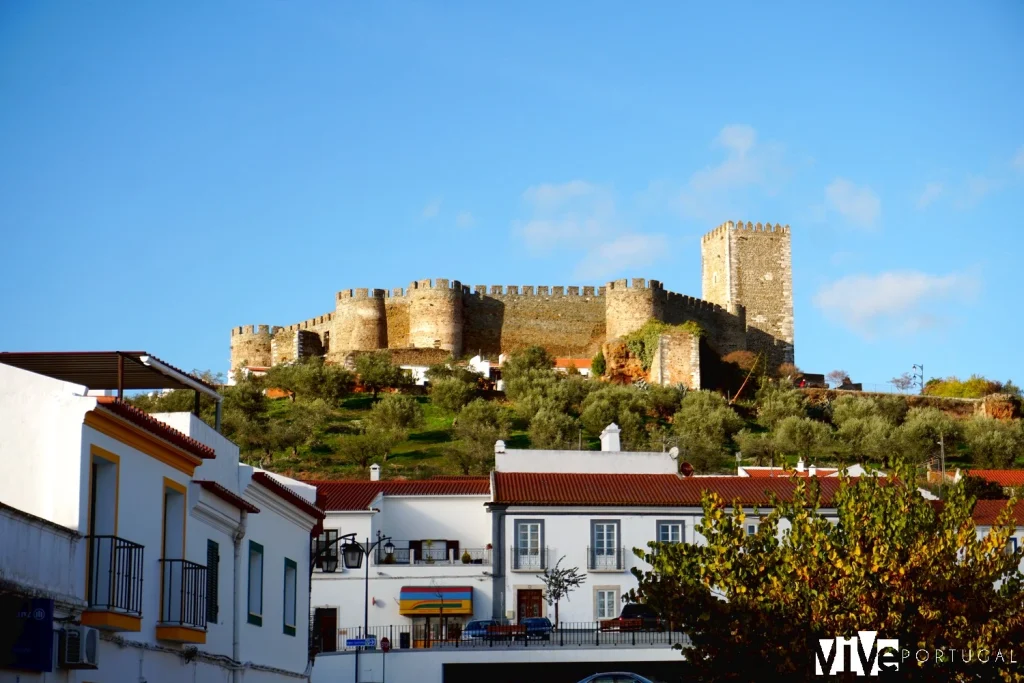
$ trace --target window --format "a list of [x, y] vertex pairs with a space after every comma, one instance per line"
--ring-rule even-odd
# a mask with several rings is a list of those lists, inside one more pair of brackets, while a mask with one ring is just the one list
[[592, 549], [590, 555], [590, 569], [596, 570], [607, 569], [621, 569], [621, 556], [618, 545], [619, 535], [619, 520], [596, 520], [591, 522]]
[[318, 536], [314, 542], [313, 552], [315, 559], [314, 566], [319, 569], [325, 572], [335, 572], [338, 567], [338, 542], [339, 530], [326, 530]]
[[597, 620], [612, 619], [618, 617], [618, 589], [614, 588], [605, 588], [595, 587], [595, 616]]
[[685, 541], [684, 532], [684, 522], [680, 521], [657, 521], [657, 541], [663, 543], [680, 543]]
[[516, 520], [516, 547], [514, 555], [514, 569], [544, 569], [543, 544], [543, 522], [536, 520]]
[[749, 537], [757, 533], [758, 525], [755, 523], [746, 523], [746, 532]]
[[1018, 539], [1015, 537], [1010, 537], [1007, 541], [1005, 551], [1007, 555], [1011, 555], [1018, 551]]
[[264, 550], [262, 545], [250, 540], [249, 547], [248, 572], [248, 623], [258, 626], [262, 626], [263, 568], [263, 560]]
[[295, 636], [296, 632], [297, 575], [297, 565], [295, 561], [285, 558], [284, 563], [284, 588], [283, 611], [283, 631], [286, 635]]
[[218, 596], [219, 576], [219, 544], [212, 540], [208, 540], [207, 545], [207, 581], [206, 585], [207, 607], [207, 623], [217, 623], [219, 611], [219, 600]]

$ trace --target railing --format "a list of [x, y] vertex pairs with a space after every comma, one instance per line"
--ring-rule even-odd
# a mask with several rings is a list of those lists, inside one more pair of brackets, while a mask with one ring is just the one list
[[339, 652], [380, 648], [381, 639], [387, 636], [392, 649], [481, 648], [590, 648], [613, 647], [670, 647], [676, 644], [687, 646], [690, 642], [688, 636], [680, 631], [660, 628], [621, 630], [608, 628], [600, 622], [560, 622], [558, 627], [546, 631], [534, 630], [523, 634], [524, 628], [503, 628], [489, 634], [482, 632], [465, 632], [463, 624], [431, 624], [429, 629], [424, 625], [396, 625], [371, 627], [365, 633], [375, 638], [375, 648], [359, 648], [347, 646], [345, 641], [364, 638], [363, 627], [340, 628], [337, 644]]
[[510, 549], [510, 554], [513, 571], [534, 571], [532, 570], [544, 571], [547, 567], [548, 550], [546, 547], [536, 548], [520, 548], [513, 545]]
[[[416, 550], [406, 547], [395, 547], [392, 553], [387, 554], [382, 547], [377, 547], [375, 560], [376, 564], [416, 565], [437, 564], [468, 564], [491, 565], [491, 550], [484, 548], [470, 548], [448, 549], [442, 545], [437, 545]], [[467, 553], [469, 562], [463, 562]]]
[[142, 609], [142, 591], [144, 546], [115, 536], [107, 535], [96, 535], [87, 537], [89, 557], [89, 583], [87, 593], [87, 598], [90, 608], [120, 611], [128, 614], [141, 615]]
[[620, 547], [612, 548], [600, 548], [588, 547], [587, 551], [588, 559], [588, 569], [592, 571], [622, 571], [624, 568], [624, 548]]
[[205, 629], [207, 624], [206, 594], [207, 576], [207, 568], [194, 562], [178, 559], [161, 559], [162, 572], [161, 623]]

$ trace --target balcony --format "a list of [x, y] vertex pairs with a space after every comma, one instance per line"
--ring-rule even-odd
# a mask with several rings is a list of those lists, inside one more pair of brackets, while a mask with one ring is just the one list
[[587, 547], [588, 563], [588, 570], [596, 572], [622, 572], [625, 568], [624, 555], [624, 547], [611, 547], [613, 548], [601, 547], [597, 548], [591, 547]]
[[82, 615], [82, 624], [112, 631], [126, 631], [137, 632], [141, 630], [142, 593], [144, 546], [112, 535], [87, 536], [88, 558], [87, 610]]
[[550, 549], [545, 547], [520, 548], [513, 545], [510, 549], [510, 555], [512, 571], [545, 571], [548, 567], [548, 559], [550, 555]]
[[394, 548], [391, 554], [387, 554], [382, 546], [378, 546], [375, 555], [375, 563], [379, 565], [487, 565], [491, 565], [491, 548], [463, 548], [454, 542], [435, 542], [431, 544], [421, 541], [409, 541], [393, 540]]
[[157, 639], [186, 643], [206, 643], [207, 612], [206, 597], [207, 568], [196, 563], [180, 559], [162, 559], [161, 564], [161, 575], [162, 579], [160, 620], [156, 630]]

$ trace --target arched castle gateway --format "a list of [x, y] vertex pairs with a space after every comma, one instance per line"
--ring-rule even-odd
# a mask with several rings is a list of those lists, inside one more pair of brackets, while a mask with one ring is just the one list
[[399, 363], [424, 364], [440, 361], [452, 354], [479, 353], [493, 357], [535, 344], [543, 346], [554, 356], [581, 358], [593, 356], [604, 343], [635, 330], [652, 317], [674, 325], [694, 320], [704, 328], [709, 346], [721, 355], [744, 349], [766, 352], [772, 365], [794, 361], [792, 276], [789, 226], [726, 222], [702, 237], [702, 299], [667, 291], [658, 280], [618, 280], [599, 287], [468, 285], [446, 279], [418, 280], [405, 289], [349, 289], [337, 293], [333, 312], [283, 327], [265, 325], [236, 327], [231, 330], [231, 367], [266, 367], [311, 355], [325, 355], [328, 360], [342, 362], [353, 352], [390, 348]]

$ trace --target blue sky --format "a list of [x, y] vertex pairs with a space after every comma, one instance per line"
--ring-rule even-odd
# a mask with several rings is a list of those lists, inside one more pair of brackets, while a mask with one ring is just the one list
[[617, 277], [656, 277], [674, 291], [700, 295], [699, 238], [724, 220], [769, 221], [792, 225], [797, 363], [808, 372], [846, 368], [856, 381], [881, 383], [921, 362], [928, 376], [977, 373], [1024, 382], [1021, 258], [1024, 253], [1024, 9], [1020, 2], [648, 3], [627, 10], [623, 3], [379, 3], [191, 2], [173, 3], [1, 3], [0, 12], [0, 226], [5, 284], [0, 302], [0, 350], [143, 348], [181, 367], [227, 370], [230, 327], [245, 324], [289, 324], [330, 311], [339, 288], [407, 286], [410, 280], [445, 276], [469, 284], [600, 284]]

